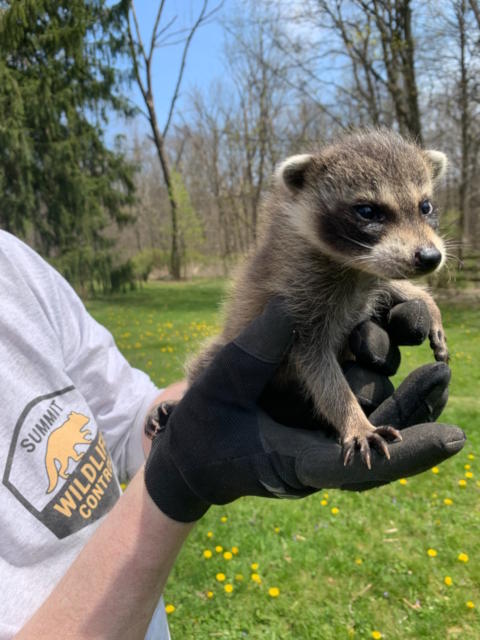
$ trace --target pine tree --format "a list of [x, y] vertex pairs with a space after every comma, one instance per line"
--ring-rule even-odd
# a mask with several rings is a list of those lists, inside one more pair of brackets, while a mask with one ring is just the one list
[[126, 15], [125, 1], [108, 7], [105, 0], [0, 0], [0, 226], [14, 233], [30, 238], [37, 249], [60, 268], [74, 284], [84, 288], [96, 282], [108, 288], [115, 262], [105, 230], [111, 223], [123, 224], [129, 219], [124, 212], [133, 195], [133, 168], [119, 150], [108, 148], [105, 142], [105, 126], [113, 113], [129, 114], [129, 106], [119, 93], [119, 74], [114, 63], [124, 50], [122, 25]]

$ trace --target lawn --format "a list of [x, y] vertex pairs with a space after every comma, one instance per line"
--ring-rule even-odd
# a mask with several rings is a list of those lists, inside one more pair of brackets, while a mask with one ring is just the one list
[[[329, 490], [300, 501], [281, 501], [244, 498], [228, 507], [212, 507], [193, 532], [174, 569], [165, 593], [173, 639], [181, 640], [219, 638], [334, 640], [345, 638], [382, 638], [386, 640], [447, 639], [477, 640], [480, 636], [480, 326], [478, 310], [446, 305], [443, 311], [452, 359], [451, 398], [441, 420], [461, 425], [469, 437], [463, 452], [430, 472], [358, 495]], [[128, 294], [90, 301], [88, 306], [93, 315], [111, 330], [121, 350], [134, 366], [144, 369], [160, 387], [181, 377], [184, 357], [217, 329], [219, 303], [225, 286], [221, 280], [201, 281], [192, 283], [151, 284]], [[411, 368], [432, 359], [428, 346], [403, 349], [403, 363], [397, 381]]]

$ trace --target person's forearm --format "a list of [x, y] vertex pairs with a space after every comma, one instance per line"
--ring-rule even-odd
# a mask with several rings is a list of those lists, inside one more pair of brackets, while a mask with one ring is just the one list
[[132, 640], [144, 638], [150, 620], [180, 548], [194, 525], [173, 521], [162, 513], [151, 500], [145, 488], [142, 468], [132, 481], [127, 490], [81, 552], [76, 560], [49, 597], [15, 638], [21, 640], [55, 637], [63, 637], [75, 640], [98, 638], [105, 640]]

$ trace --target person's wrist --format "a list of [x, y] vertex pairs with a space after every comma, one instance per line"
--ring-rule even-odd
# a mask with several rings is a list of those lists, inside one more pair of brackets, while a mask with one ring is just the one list
[[166, 440], [166, 434], [163, 432], [155, 437], [150, 454], [146, 462], [144, 475], [146, 488], [150, 496], [159, 509], [166, 515], [177, 522], [191, 523], [200, 519], [207, 511], [210, 505], [193, 492], [181, 473], [171, 455]]

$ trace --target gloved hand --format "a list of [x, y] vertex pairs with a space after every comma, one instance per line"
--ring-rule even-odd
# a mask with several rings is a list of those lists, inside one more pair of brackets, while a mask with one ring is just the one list
[[[426, 304], [420, 300], [410, 300], [385, 309], [373, 319], [366, 320], [355, 327], [349, 338], [349, 347], [354, 358], [343, 361], [342, 365], [345, 376], [350, 386], [367, 416], [394, 393], [394, 387], [388, 376], [395, 374], [400, 364], [400, 354], [399, 345], [420, 345], [427, 337], [430, 330], [430, 317]], [[287, 426], [320, 429], [332, 435], [337, 434], [328, 423], [315, 415], [313, 402], [305, 397], [299, 383], [290, 382], [279, 390], [278, 382], [274, 380], [274, 384], [267, 383], [259, 401], [260, 406], [277, 421]], [[402, 403], [420, 404], [422, 418], [418, 418], [415, 422], [433, 421], [437, 419], [447, 402], [450, 371], [446, 364], [431, 363], [420, 370], [411, 380], [408, 394], [406, 386], [402, 388]], [[435, 387], [437, 395], [432, 406], [436, 412], [425, 412], [422, 397], [415, 393], [416, 378], [436, 381]], [[399, 429], [409, 425], [401, 415], [383, 422]]]
[[277, 300], [269, 304], [264, 313], [250, 324], [238, 338], [224, 347], [175, 408], [154, 440], [145, 470], [145, 481], [148, 492], [162, 512], [175, 520], [189, 522], [199, 519], [212, 504], [224, 504], [246, 495], [273, 497], [303, 497], [321, 488], [337, 487], [344, 489], [362, 490], [423, 471], [458, 452], [464, 446], [465, 434], [457, 427], [438, 423], [412, 424], [418, 421], [433, 420], [439, 415], [449, 377], [448, 367], [441, 363], [429, 365], [411, 374], [390, 398], [381, 404], [369, 417], [373, 424], [412, 425], [402, 431], [403, 441], [389, 445], [390, 461], [373, 450], [371, 471], [356, 457], [349, 466], [344, 467], [341, 446], [323, 432], [289, 427], [280, 424], [259, 408], [258, 401], [294, 338], [294, 327]]

